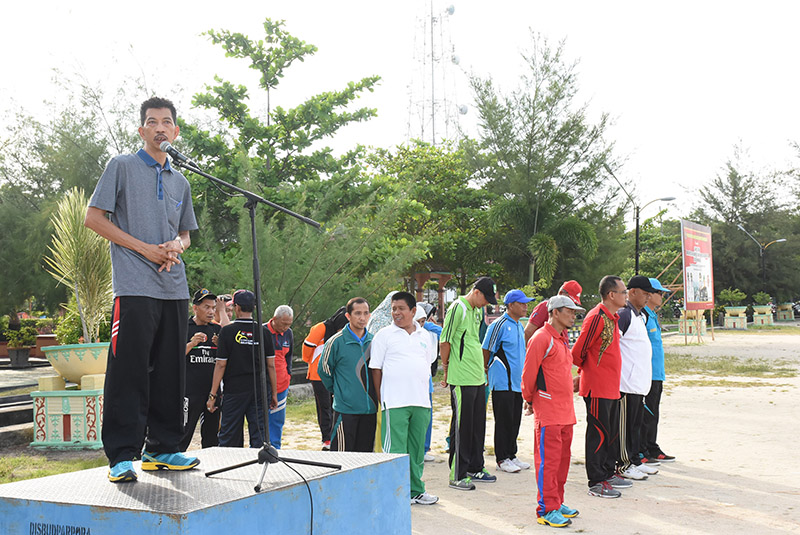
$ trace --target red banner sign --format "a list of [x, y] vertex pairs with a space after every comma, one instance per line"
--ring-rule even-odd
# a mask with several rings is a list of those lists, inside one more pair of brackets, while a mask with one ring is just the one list
[[688, 310], [714, 309], [714, 295], [713, 272], [711, 228], [681, 219], [681, 231], [683, 262], [684, 308]]

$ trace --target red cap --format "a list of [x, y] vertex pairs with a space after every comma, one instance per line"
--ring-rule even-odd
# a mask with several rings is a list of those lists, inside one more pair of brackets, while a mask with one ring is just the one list
[[581, 306], [580, 296], [581, 298], [582, 289], [581, 285], [575, 280], [569, 280], [564, 283], [559, 290], [559, 293], [565, 292], [572, 300], [576, 304]]

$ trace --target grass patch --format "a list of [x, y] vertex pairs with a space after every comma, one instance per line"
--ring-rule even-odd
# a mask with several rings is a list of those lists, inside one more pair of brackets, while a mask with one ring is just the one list
[[721, 378], [717, 379], [680, 379], [680, 386], [695, 387], [711, 387], [734, 388], [763, 387], [765, 386], [770, 387], [791, 386], [785, 384], [781, 385], [777, 385], [760, 381], [738, 381]]
[[750, 334], [754, 335], [773, 334], [800, 334], [800, 328], [793, 325], [749, 325], [746, 330], [736, 330], [736, 334]]
[[38, 390], [38, 386], [30, 386], [26, 387], [22, 387], [10, 390], [0, 392], [0, 397], [8, 397], [29, 394], [34, 391]]
[[0, 458], [0, 484], [29, 479], [39, 478], [52, 475], [77, 471], [107, 465], [107, 460], [102, 452], [96, 452], [90, 457], [82, 456], [78, 458], [57, 460], [52, 459], [45, 455], [39, 455], [25, 454]]
[[286, 414], [286, 422], [292, 422], [309, 421], [316, 422], [316, 405], [314, 397], [303, 399], [294, 399], [290, 397], [287, 401]]
[[795, 377], [799, 372], [785, 360], [772, 361], [764, 359], [741, 359], [731, 356], [707, 357], [702, 358], [690, 355], [677, 354], [666, 352], [665, 357], [665, 367], [667, 375], [689, 375], [702, 374], [716, 376], [778, 377]]

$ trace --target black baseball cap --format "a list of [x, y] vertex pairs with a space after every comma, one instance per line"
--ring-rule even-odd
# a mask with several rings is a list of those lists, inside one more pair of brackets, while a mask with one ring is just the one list
[[483, 293], [488, 302], [493, 305], [497, 305], [496, 292], [496, 285], [494, 281], [489, 277], [480, 277], [475, 283], [474, 287]]
[[627, 289], [636, 289], [636, 288], [645, 290], [647, 292], [651, 293], [656, 291], [653, 287], [650, 281], [647, 277], [640, 275], [634, 275], [629, 281], [627, 285]]
[[248, 290], [237, 290], [233, 296], [233, 303], [236, 305], [248, 307], [253, 307], [256, 301], [254, 293]]
[[205, 288], [203, 288], [194, 293], [192, 301], [193, 304], [198, 304], [205, 299], [209, 299], [216, 300], [217, 296]]

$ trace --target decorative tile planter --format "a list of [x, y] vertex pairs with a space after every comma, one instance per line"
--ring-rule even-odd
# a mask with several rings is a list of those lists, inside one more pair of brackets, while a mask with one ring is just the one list
[[34, 429], [32, 446], [37, 447], [77, 448], [97, 449], [102, 448], [101, 434], [103, 407], [103, 389], [92, 390], [72, 390], [38, 391], [30, 393], [34, 403]]
[[726, 306], [725, 309], [726, 316], [725, 317], [725, 327], [731, 329], [747, 329], [747, 320], [746, 313], [747, 307], [743, 306]]
[[704, 315], [705, 310], [681, 310], [681, 316], [679, 320], [679, 334], [690, 335], [697, 335], [699, 329], [699, 334], [702, 336], [706, 334], [707, 327]]

